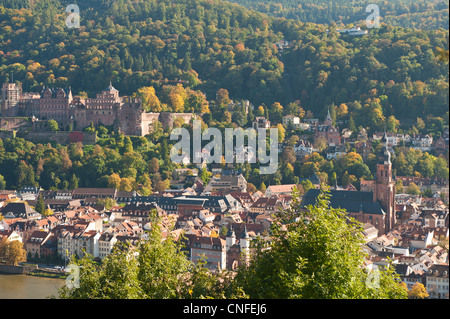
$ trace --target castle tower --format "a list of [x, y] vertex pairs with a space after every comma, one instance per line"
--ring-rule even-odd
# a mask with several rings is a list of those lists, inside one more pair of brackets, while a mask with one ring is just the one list
[[236, 236], [234, 231], [231, 225], [230, 228], [227, 233], [226, 238], [226, 250], [229, 251], [232, 246], [236, 243]]
[[245, 263], [248, 263], [249, 259], [250, 241], [249, 235], [247, 231], [246, 225], [245, 224], [243, 233], [241, 234], [239, 243], [242, 255]]
[[396, 222], [395, 211], [395, 189], [394, 182], [392, 178], [392, 170], [391, 155], [387, 147], [387, 138], [386, 131], [382, 139], [382, 147], [378, 155], [377, 169], [376, 178], [373, 195], [374, 195], [374, 201], [380, 202], [382, 209], [386, 213], [385, 222], [384, 233], [389, 232], [394, 226]]
[[22, 90], [21, 85], [17, 85], [14, 83], [4, 83], [1, 91], [0, 104], [0, 116], [18, 116], [18, 110], [20, 99], [22, 94]]

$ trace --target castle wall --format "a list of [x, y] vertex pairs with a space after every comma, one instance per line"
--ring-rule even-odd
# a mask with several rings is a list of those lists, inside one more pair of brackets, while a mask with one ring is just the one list
[[27, 129], [27, 128], [31, 129], [32, 125], [30, 120], [29, 118], [17, 117], [0, 117], [0, 129], [5, 130], [20, 130]]
[[121, 131], [126, 135], [134, 135], [141, 136], [142, 134], [141, 130], [142, 112], [142, 107], [139, 99], [135, 98], [124, 98], [123, 101], [124, 102], [121, 106], [117, 108], [116, 117], [117, 122]]
[[[101, 125], [108, 126], [112, 126], [126, 135], [144, 136], [150, 133], [151, 124], [158, 120], [160, 121], [165, 129], [172, 129], [175, 118], [182, 118], [185, 123], [189, 123], [195, 115], [192, 113], [171, 113], [167, 112], [157, 113], [147, 113], [143, 112], [141, 102], [139, 98], [129, 97], [120, 97], [119, 92], [110, 85], [108, 88], [97, 95], [97, 97], [84, 100], [77, 98], [73, 98], [70, 90], [45, 88], [41, 94], [25, 93], [22, 97], [20, 108], [21, 115], [35, 116], [42, 120], [54, 119], [63, 127], [70, 123], [73, 123], [73, 129], [80, 131], [87, 127], [92, 123], [97, 127]], [[0, 122], [0, 127], [7, 130], [16, 129], [23, 126], [25, 124], [15, 120], [8, 122]], [[3, 94], [6, 96], [11, 90], [4, 85]]]
[[113, 125], [116, 118], [116, 116], [114, 108], [110, 107], [106, 108], [98, 109], [87, 109], [86, 112], [86, 122], [85, 127], [90, 125], [91, 121], [93, 122], [95, 126], [99, 126], [101, 125], [108, 126]]
[[[43, 143], [54, 142], [59, 144], [66, 145], [72, 143], [81, 142], [85, 145], [91, 145], [95, 144], [97, 140], [96, 133], [76, 132], [58, 131], [60, 132], [17, 132], [15, 135], [16, 137], [31, 141], [34, 143]], [[0, 131], [0, 139], [14, 138], [14, 131]]]
[[142, 113], [141, 120], [141, 136], [145, 136], [145, 135], [149, 134], [150, 129], [150, 125], [157, 120], [159, 120], [159, 117], [160, 113]]

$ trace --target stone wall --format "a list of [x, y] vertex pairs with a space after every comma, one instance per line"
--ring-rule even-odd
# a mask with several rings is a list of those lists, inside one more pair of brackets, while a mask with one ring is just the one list
[[173, 127], [174, 120], [177, 118], [182, 118], [187, 125], [191, 120], [196, 115], [192, 113], [176, 113], [162, 112], [160, 113], [142, 113], [141, 120], [141, 136], [145, 136], [145, 135], [149, 134], [150, 126], [156, 120], [160, 121], [164, 129]]
[[[30, 141], [34, 143], [43, 143], [55, 142], [59, 144], [66, 145], [70, 143], [82, 142], [85, 145], [91, 145], [96, 144], [97, 138], [95, 133], [77, 132], [71, 132], [61, 131], [59, 132], [17, 132], [16, 137], [23, 138]], [[0, 131], [0, 139], [13, 138], [13, 132], [11, 131]]]
[[18, 130], [31, 129], [32, 125], [31, 120], [30, 118], [22, 117], [0, 117], [0, 129], [7, 130]]
[[149, 134], [149, 130], [150, 130], [149, 126], [154, 122], [157, 120], [159, 120], [159, 117], [160, 113], [142, 113], [141, 122], [141, 136], [145, 136], [145, 135]]
[[37, 269], [39, 267], [36, 265], [16, 266], [10, 265], [0, 264], [0, 273], [13, 274], [26, 274], [31, 272]]

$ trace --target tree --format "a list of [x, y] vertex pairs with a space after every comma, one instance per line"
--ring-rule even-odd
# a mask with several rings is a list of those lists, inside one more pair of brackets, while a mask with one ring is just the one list
[[26, 260], [26, 252], [21, 242], [16, 240], [8, 243], [6, 247], [6, 260], [7, 264], [14, 265], [18, 265], [18, 263], [25, 262]]
[[43, 213], [42, 215], [45, 217], [52, 216], [54, 214], [53, 210], [49, 209], [51, 208], [46, 208]]
[[392, 116], [389, 116], [386, 122], [386, 130], [390, 132], [397, 133], [398, 128], [400, 125], [400, 121], [396, 119], [394, 115], [390, 115]]
[[63, 299], [127, 299], [208, 298], [238, 297], [238, 289], [232, 287], [228, 278], [213, 274], [204, 267], [204, 263], [199, 263], [195, 265], [188, 259], [183, 250], [183, 242], [175, 240], [171, 235], [162, 237], [161, 219], [154, 209], [150, 214], [151, 227], [147, 234], [149, 239], [139, 241], [133, 245], [127, 242], [116, 244], [112, 252], [99, 263], [95, 262], [93, 256], [87, 255], [80, 259], [72, 261], [80, 267], [78, 288], [65, 285], [59, 289], [59, 297]]
[[164, 129], [161, 122], [159, 120], [155, 120], [152, 124], [149, 124], [149, 136], [151, 141], [158, 141], [164, 134]]
[[204, 167], [201, 171], [199, 175], [199, 178], [203, 181], [204, 185], [207, 185], [212, 176], [212, 173], [210, 172]]
[[231, 113], [227, 111], [225, 111], [224, 113], [223, 111], [222, 120], [225, 123], [231, 123], [232, 117]]
[[304, 193], [306, 194], [309, 191], [307, 190], [313, 189], [315, 188], [311, 181], [307, 179], [302, 181], [301, 180], [300, 184], [302, 187]]
[[337, 111], [337, 118], [341, 119], [342, 120], [346, 118], [348, 114], [348, 107], [345, 103], [341, 103], [338, 108]]
[[253, 110], [251, 105], [248, 106], [247, 119], [247, 126], [249, 127], [251, 126], [254, 119], [254, 117]]
[[174, 89], [172, 89], [168, 96], [169, 101], [173, 112], [178, 113], [183, 112], [185, 104], [186, 92], [180, 83]]
[[402, 194], [403, 192], [403, 181], [401, 179], [397, 179], [395, 182], [395, 186], [396, 194]]
[[357, 130], [353, 117], [354, 116], [350, 116], [349, 123], [349, 130], [353, 132], [356, 132]]
[[54, 132], [59, 130], [57, 129], [59, 129], [58, 124], [55, 120], [52, 119], [48, 120], [48, 126], [50, 130]]
[[154, 174], [159, 172], [160, 167], [159, 162], [157, 158], [152, 158], [149, 163], [149, 169], [150, 173]]
[[124, 140], [124, 145], [123, 152], [124, 154], [133, 152], [133, 144], [129, 136], [126, 136]]
[[6, 182], [4, 176], [0, 175], [0, 190], [4, 190], [6, 187]]
[[[9, 243], [9, 241], [6, 236], [2, 236], [0, 239], [0, 260], [3, 261], [6, 259], [7, 248]], [[0, 217], [3, 218], [2, 214]]]
[[76, 175], [74, 174], [73, 173], [70, 179], [68, 187], [70, 190], [74, 190], [74, 189], [78, 188], [78, 179]]
[[424, 299], [428, 297], [429, 295], [426, 288], [422, 283], [418, 282], [416, 282], [411, 289], [411, 290], [408, 291], [408, 298], [411, 299]]
[[147, 196], [151, 194], [152, 192], [152, 182], [150, 177], [149, 174], [145, 173], [143, 175], [139, 176], [138, 181], [141, 185], [140, 192], [143, 196]]
[[143, 105], [144, 109], [148, 112], [161, 112], [162, 110], [161, 103], [159, 99], [156, 95], [155, 88], [152, 86], [148, 87], [142, 87], [137, 91], [137, 95], [141, 98]]
[[235, 123], [240, 127], [244, 127], [247, 122], [247, 119], [244, 108], [243, 106], [239, 106], [233, 113], [231, 118], [232, 118], [233, 123]]
[[259, 189], [263, 194], [265, 193], [267, 188], [266, 187], [265, 183], [263, 182], [261, 182]]
[[229, 93], [228, 90], [221, 88], [216, 93], [216, 100], [215, 98], [216, 105], [223, 107], [226, 107], [231, 101], [229, 97]]
[[286, 130], [282, 124], [280, 123], [278, 123], [276, 127], [277, 127], [278, 131], [278, 142], [280, 143], [284, 142], [286, 131]]
[[413, 182], [411, 182], [407, 187], [407, 194], [414, 195], [418, 195], [422, 192], [420, 192], [420, 188]]
[[257, 110], [255, 115], [258, 117], [260, 117], [265, 116], [265, 110], [263, 106], [261, 105], [260, 105]]
[[[448, 179], [449, 179], [449, 168], [446, 160], [442, 157], [439, 157], [435, 159], [434, 164], [434, 177], [442, 177]], [[0, 186], [0, 190], [1, 188], [1, 186]], [[0, 182], [1, 185], [1, 182], [0, 180]], [[1, 181], [1, 177], [0, 178]]]
[[276, 102], [272, 104], [269, 111], [269, 119], [272, 121], [277, 123], [281, 121], [283, 114], [284, 110], [282, 105], [278, 102]]
[[35, 208], [36, 211], [41, 214], [44, 214], [44, 212], [46, 208], [42, 195], [39, 195]]
[[320, 151], [318, 152], [321, 152], [327, 148], [328, 142], [326, 138], [324, 137], [320, 137], [316, 139], [315, 139], [314, 143], [314, 147]]
[[129, 178], [125, 177], [123, 179], [122, 177], [120, 181], [119, 188], [117, 188], [121, 191], [132, 191], [133, 189], [133, 180]]
[[247, 186], [247, 192], [249, 192], [251, 194], [255, 193], [257, 190], [256, 186], [253, 184], [252, 183], [248, 183]]
[[160, 180], [155, 183], [155, 185], [154, 190], [160, 194], [161, 194], [167, 189], [170, 187], [170, 181], [168, 180]]
[[301, 209], [299, 192], [295, 189], [290, 209], [277, 214], [272, 231], [272, 240], [271, 249], [266, 249], [258, 242], [254, 243], [255, 249], [254, 256], [248, 266], [239, 271], [235, 280], [235, 284], [240, 286], [250, 298], [280, 298], [325, 299], [406, 298], [406, 292], [398, 283], [398, 275], [389, 267], [379, 269], [376, 284], [371, 284], [371, 276], [364, 266], [366, 254], [364, 248], [363, 228], [361, 224], [348, 216], [346, 210], [330, 208], [327, 193], [320, 195], [315, 205], [310, 205], [305, 210]]
[[113, 206], [117, 204], [115, 200], [113, 198], [109, 198], [110, 197], [106, 198], [100, 198], [98, 199], [96, 204], [104, 206], [107, 210], [111, 209]]
[[108, 187], [110, 188], [114, 188], [119, 189], [121, 180], [121, 179], [118, 173], [113, 173], [109, 176], [108, 181]]

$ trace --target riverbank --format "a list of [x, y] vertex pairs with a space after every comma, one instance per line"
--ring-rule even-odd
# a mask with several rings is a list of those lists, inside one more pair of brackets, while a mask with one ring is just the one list
[[66, 279], [68, 276], [69, 275], [63, 272], [57, 273], [56, 273], [38, 270], [35, 271], [27, 273], [28, 276], [43, 277], [47, 278]]
[[52, 278], [61, 279], [67, 279], [68, 274], [61, 270], [52, 269], [46, 268], [39, 268], [39, 266], [35, 264], [13, 265], [0, 264], [0, 274], [21, 274], [38, 277]]
[[0, 264], [0, 274], [27, 274], [38, 269], [38, 265], [12, 265]]

